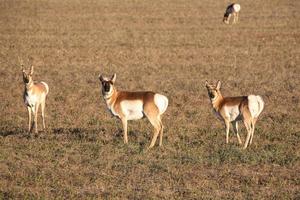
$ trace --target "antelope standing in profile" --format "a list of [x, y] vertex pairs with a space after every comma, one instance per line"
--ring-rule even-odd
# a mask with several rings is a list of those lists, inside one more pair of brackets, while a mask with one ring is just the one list
[[256, 122], [264, 107], [264, 102], [261, 96], [257, 95], [242, 96], [236, 97], [223, 97], [220, 91], [221, 85], [220, 81], [217, 82], [216, 86], [212, 86], [206, 81], [205, 85], [208, 91], [208, 95], [211, 101], [213, 109], [215, 113], [220, 119], [224, 121], [226, 129], [226, 143], [228, 143], [228, 140], [230, 125], [231, 122], [237, 137], [240, 144], [242, 143], [240, 137], [238, 133], [238, 121], [243, 121], [248, 133], [244, 146], [244, 149], [246, 149], [248, 145], [252, 144], [252, 141]]
[[[32, 77], [34, 70], [33, 66], [32, 65], [29, 74], [28, 72], [27, 74], [22, 64], [23, 81], [25, 86], [23, 97], [24, 97], [24, 102], [27, 108], [28, 112], [28, 130], [30, 133], [34, 125], [36, 134], [38, 132], [37, 123], [37, 118], [39, 106], [41, 105], [43, 127], [45, 130], [45, 105], [46, 97], [49, 91], [49, 89], [48, 85], [44, 82], [39, 82], [35, 83]], [[34, 119], [34, 123], [31, 123], [31, 112], [33, 113]]]
[[239, 12], [241, 8], [241, 6], [239, 4], [235, 3], [231, 4], [226, 8], [226, 10], [224, 16], [223, 21], [225, 24], [229, 24], [230, 19], [233, 14], [233, 24], [237, 23], [238, 21]]
[[118, 117], [122, 122], [124, 132], [124, 143], [128, 143], [127, 130], [127, 120], [137, 120], [146, 117], [154, 127], [154, 134], [149, 148], [151, 148], [155, 145], [158, 135], [160, 135], [159, 146], [163, 145], [162, 144], [163, 132], [163, 125], [161, 119], [162, 114], [166, 111], [168, 104], [168, 99], [166, 96], [156, 93], [148, 91], [136, 92], [121, 91], [117, 91], [115, 85], [116, 77], [115, 73], [111, 78], [107, 78], [101, 75], [99, 77], [102, 87], [102, 94], [108, 108], [112, 114], [114, 116]]

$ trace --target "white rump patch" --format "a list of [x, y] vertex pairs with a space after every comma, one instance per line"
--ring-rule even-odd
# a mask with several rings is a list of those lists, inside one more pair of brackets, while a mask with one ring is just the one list
[[242, 7], [238, 4], [234, 4], [233, 7], [235, 12], [239, 12], [241, 8]]
[[264, 102], [261, 96], [257, 95], [258, 96], [254, 95], [249, 95], [248, 98], [248, 104], [250, 112], [252, 117], [257, 118], [260, 114], [262, 111], [264, 107]]
[[42, 81], [41, 83], [44, 84], [45, 88], [46, 86], [46, 93], [47, 95], [49, 91], [49, 87], [48, 84]]
[[140, 100], [125, 100], [120, 103], [123, 114], [126, 116], [127, 120], [135, 120], [143, 118], [144, 114], [143, 113], [143, 102]]
[[154, 101], [159, 110], [160, 114], [163, 114], [166, 110], [168, 106], [168, 98], [166, 96], [159, 94], [155, 94], [154, 97]]

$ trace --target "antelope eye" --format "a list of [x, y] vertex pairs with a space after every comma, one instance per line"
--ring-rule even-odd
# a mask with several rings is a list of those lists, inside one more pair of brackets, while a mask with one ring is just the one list
[[214, 98], [215, 96], [214, 92], [209, 92], [209, 96], [210, 98]]

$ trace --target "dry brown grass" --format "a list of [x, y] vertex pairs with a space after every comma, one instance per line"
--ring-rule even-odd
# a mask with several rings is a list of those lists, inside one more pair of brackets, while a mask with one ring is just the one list
[[[239, 24], [232, 26], [221, 24], [222, 16], [228, 1], [191, 0], [185, 1], [174, 0], [137, 1], [131, 0], [97, 1], [69, 0], [29, 1], [3, 0], [0, 4], [0, 132], [0, 198], [47, 198], [73, 199], [92, 198], [115, 199], [227, 199], [295, 199], [300, 197], [299, 127], [300, 119], [299, 109], [300, 83], [299, 74], [300, 2], [292, 0], [239, 1], [242, 7]], [[123, 144], [120, 122], [110, 116], [100, 95], [100, 89], [97, 77], [99, 73], [111, 74], [117, 72], [117, 88], [129, 90], [153, 90], [164, 94], [170, 98], [170, 105], [163, 120], [166, 127], [163, 148], [156, 147], [150, 151], [144, 151], [152, 136], [152, 128], [145, 119], [129, 123], [129, 146]], [[241, 150], [234, 135], [230, 134], [230, 144], [225, 146], [225, 136], [222, 123], [212, 114], [204, 83], [206, 79], [211, 81], [222, 80], [224, 95], [245, 95], [253, 93], [262, 95], [266, 103], [266, 107], [257, 125], [253, 145], [245, 151]], [[49, 84], [50, 91], [46, 107], [47, 131], [36, 134], [26, 134], [27, 113], [22, 100], [23, 86], [18, 56], [35, 65], [35, 80], [43, 80]], [[245, 139], [245, 130], [242, 126], [242, 138]]]

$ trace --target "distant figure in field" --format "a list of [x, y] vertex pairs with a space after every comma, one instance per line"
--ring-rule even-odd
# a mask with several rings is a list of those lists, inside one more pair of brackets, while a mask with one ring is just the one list
[[230, 142], [229, 141], [229, 135], [230, 123], [232, 124], [234, 132], [236, 133], [239, 143], [242, 144], [240, 137], [238, 133], [238, 121], [243, 121], [248, 133], [244, 146], [244, 149], [246, 149], [248, 145], [252, 144], [253, 137], [256, 123], [260, 115], [264, 108], [265, 104], [261, 96], [257, 95], [240, 96], [230, 97], [223, 97], [220, 90], [221, 86], [221, 82], [219, 80], [215, 86], [210, 84], [206, 80], [205, 85], [207, 89], [209, 98], [210, 98], [213, 110], [217, 117], [222, 120], [225, 124], [226, 130], [226, 143]]
[[[29, 73], [27, 73], [23, 66], [22, 64], [22, 66], [23, 80], [25, 88], [23, 93], [24, 101], [28, 111], [28, 131], [31, 132], [32, 128], [35, 127], [35, 133], [38, 133], [37, 122], [37, 118], [39, 106], [41, 106], [42, 116], [43, 128], [45, 131], [45, 113], [44, 115], [46, 98], [47, 96], [49, 91], [49, 87], [47, 83], [43, 82], [34, 82], [32, 77], [33, 75], [34, 69], [32, 65]], [[31, 113], [33, 113], [34, 119], [32, 125], [31, 122]]]
[[226, 10], [224, 16], [223, 21], [225, 24], [229, 24], [230, 19], [233, 14], [233, 24], [234, 24], [238, 22], [238, 18], [239, 12], [241, 8], [241, 6], [239, 4], [235, 3], [231, 4], [226, 8]]

